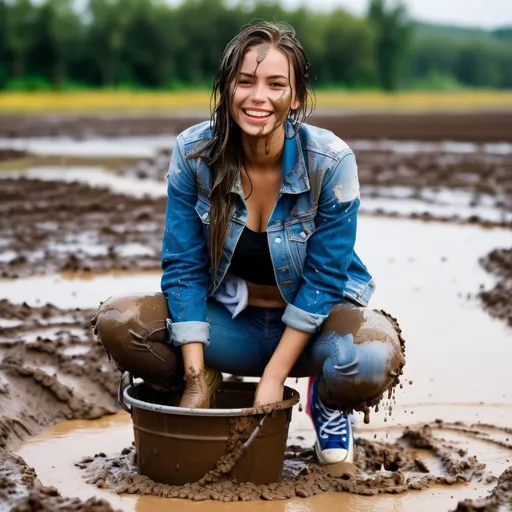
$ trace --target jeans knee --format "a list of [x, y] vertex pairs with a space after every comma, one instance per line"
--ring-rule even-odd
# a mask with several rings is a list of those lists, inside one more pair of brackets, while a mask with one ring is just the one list
[[324, 363], [323, 370], [326, 392], [328, 396], [324, 397], [329, 402], [351, 406], [365, 403], [381, 397], [384, 392], [392, 386], [405, 363], [400, 337], [393, 324], [381, 313], [364, 308], [348, 307], [332, 311], [321, 336], [332, 347], [329, 356]]

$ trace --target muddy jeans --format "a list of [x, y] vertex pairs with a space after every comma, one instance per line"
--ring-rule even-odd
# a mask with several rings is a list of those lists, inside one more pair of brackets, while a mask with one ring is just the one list
[[[320, 332], [313, 336], [291, 372], [290, 377], [322, 376], [323, 398], [342, 407], [359, 404], [380, 396], [393, 382], [404, 363], [399, 335], [392, 321], [383, 313], [346, 302], [334, 307]], [[179, 348], [170, 345], [166, 322], [169, 315], [166, 299], [162, 293], [111, 298], [101, 304], [93, 321], [95, 331], [104, 347], [121, 371], [128, 371], [158, 389], [175, 387], [183, 375], [183, 366]], [[208, 303], [207, 320], [210, 324], [210, 342], [204, 352], [206, 366], [212, 369], [240, 376], [260, 376], [278, 344], [286, 326], [281, 320], [283, 309], [271, 309], [249, 306], [234, 319], [223, 305], [211, 299]]]

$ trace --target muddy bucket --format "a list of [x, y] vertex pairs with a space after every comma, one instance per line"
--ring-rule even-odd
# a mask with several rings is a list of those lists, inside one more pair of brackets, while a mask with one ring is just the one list
[[170, 405], [169, 394], [158, 392], [141, 383], [129, 385], [119, 394], [122, 405], [132, 414], [138, 473], [147, 476], [156, 482], [177, 485], [198, 481], [209, 471], [214, 469], [218, 460], [227, 452], [228, 442], [233, 443], [233, 435], [241, 425], [246, 425], [245, 436], [251, 433], [245, 443], [247, 447], [232, 469], [225, 475], [228, 479], [257, 484], [266, 484], [280, 481], [283, 468], [284, 456], [293, 407], [299, 400], [298, 391], [285, 386], [284, 399], [279, 408], [268, 414], [257, 414], [252, 407], [256, 384], [247, 382], [224, 382], [215, 395], [215, 409], [188, 409]]

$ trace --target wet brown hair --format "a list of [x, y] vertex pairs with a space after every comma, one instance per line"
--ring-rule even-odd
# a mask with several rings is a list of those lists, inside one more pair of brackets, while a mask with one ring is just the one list
[[295, 122], [295, 136], [301, 123], [312, 113], [314, 106], [314, 97], [310, 85], [308, 71], [308, 62], [303, 49], [296, 37], [295, 30], [287, 24], [259, 21], [244, 27], [227, 45], [222, 56], [217, 74], [214, 81], [211, 99], [211, 115], [212, 137], [198, 152], [191, 154], [188, 158], [203, 157], [212, 169], [212, 179], [209, 254], [214, 277], [219, 267], [230, 218], [234, 210], [236, 197], [231, 191], [243, 166], [243, 159], [240, 128], [233, 120], [230, 109], [233, 96], [230, 92], [230, 87], [237, 79], [245, 56], [251, 47], [268, 44], [282, 52], [295, 70], [295, 84], [290, 84], [299, 102], [299, 108], [290, 111], [288, 116]]

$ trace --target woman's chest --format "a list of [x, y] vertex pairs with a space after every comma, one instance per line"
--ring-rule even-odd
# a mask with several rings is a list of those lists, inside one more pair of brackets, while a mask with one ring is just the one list
[[265, 231], [279, 195], [282, 180], [280, 172], [259, 173], [245, 174], [242, 178], [242, 183], [247, 213], [247, 227], [254, 231]]

